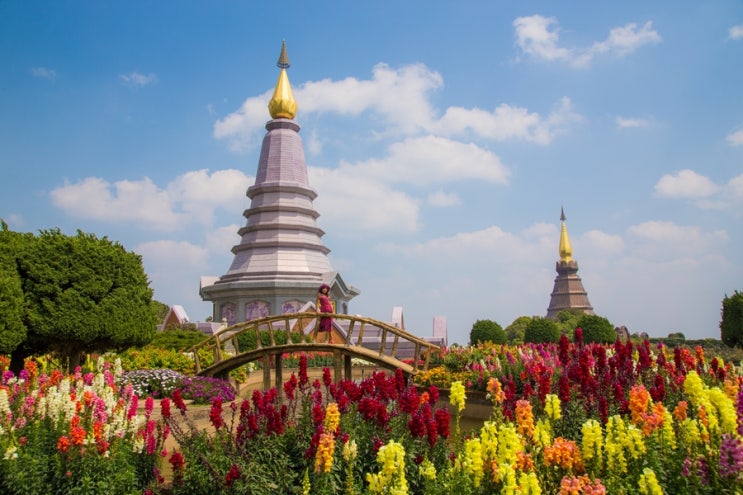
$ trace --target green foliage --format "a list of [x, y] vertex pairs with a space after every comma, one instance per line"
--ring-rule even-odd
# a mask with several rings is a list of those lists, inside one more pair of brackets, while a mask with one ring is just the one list
[[40, 232], [38, 236], [22, 236], [24, 244], [16, 261], [22, 285], [26, 310], [24, 319], [27, 329], [24, 351], [27, 355], [54, 352], [64, 357], [71, 368], [78, 364], [82, 353], [126, 348], [135, 345], [145, 345], [155, 334], [155, 314], [152, 308], [152, 292], [139, 255], [125, 250], [121, 244], [78, 231], [76, 236], [66, 236], [56, 229]]
[[0, 353], [11, 353], [26, 339], [27, 330], [23, 320], [23, 298], [22, 281], [18, 272], [16, 260], [24, 247], [25, 242], [22, 234], [15, 233], [4, 228], [0, 232]]
[[163, 322], [171, 308], [166, 304], [156, 300], [152, 300], [152, 309], [155, 314], [155, 318], [158, 323]]
[[725, 296], [722, 302], [721, 320], [720, 324], [721, 338], [724, 344], [730, 347], [743, 347], [743, 293], [736, 290], [732, 296]]
[[559, 311], [555, 318], [560, 332], [565, 334], [572, 338], [575, 329], [579, 326], [578, 322], [584, 313], [582, 310], [572, 308]]
[[515, 344], [524, 342], [524, 338], [525, 330], [528, 324], [532, 319], [532, 317], [526, 316], [521, 316], [516, 318], [512, 323], [505, 328], [505, 332], [509, 343]]
[[577, 323], [578, 327], [582, 328], [583, 332], [583, 341], [586, 343], [613, 343], [616, 339], [616, 332], [611, 322], [606, 318], [596, 315], [583, 314], [579, 319]]
[[[257, 348], [256, 331], [247, 331], [237, 335], [238, 344], [240, 352], [244, 352], [255, 349]], [[287, 343], [288, 332], [279, 330], [273, 332], [275, 345], [283, 345]], [[292, 332], [290, 336], [293, 343], [307, 342], [310, 340], [308, 335], [303, 335], [299, 332]], [[259, 331], [261, 346], [270, 346], [271, 341], [269, 331]]]
[[[130, 348], [118, 354], [121, 360], [121, 365], [124, 370], [156, 369], [165, 368], [170, 369], [183, 374], [194, 374], [195, 370], [195, 365], [193, 359], [182, 352], [171, 349], [164, 349], [153, 345], [149, 345], [141, 348]], [[203, 356], [200, 353], [201, 363], [205, 367], [214, 360], [210, 353], [206, 352]]]
[[490, 320], [477, 320], [473, 325], [470, 334], [470, 345], [476, 345], [480, 343], [491, 342], [499, 344], [505, 344], [507, 339], [506, 337], [506, 333], [498, 323]]
[[534, 317], [528, 324], [525, 330], [524, 340], [528, 343], [557, 343], [561, 334], [558, 326], [556, 322], [552, 320], [540, 317]]
[[188, 329], [168, 329], [156, 333], [150, 345], [164, 349], [179, 351], [184, 351], [208, 338], [209, 337], [198, 330]]

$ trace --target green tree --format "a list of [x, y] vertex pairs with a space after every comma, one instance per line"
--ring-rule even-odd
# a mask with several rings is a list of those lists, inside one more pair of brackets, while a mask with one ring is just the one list
[[577, 320], [577, 327], [581, 328], [583, 332], [583, 342], [588, 343], [610, 343], [616, 341], [616, 332], [612, 323], [606, 318], [596, 315], [584, 314]]
[[720, 328], [721, 332], [721, 339], [724, 344], [730, 347], [743, 347], [743, 293], [736, 290], [732, 296], [725, 295], [722, 304]]
[[581, 309], [569, 308], [568, 309], [564, 309], [558, 312], [556, 316], [556, 321], [561, 332], [572, 338], [575, 329], [579, 326], [578, 321], [585, 314]]
[[23, 320], [23, 311], [24, 301], [21, 278], [18, 273], [16, 260], [26, 244], [27, 240], [24, 235], [8, 230], [6, 222], [2, 221], [0, 232], [0, 354], [11, 354], [26, 338], [27, 330]]
[[13, 351], [12, 366], [17, 366], [26, 356], [50, 352], [57, 353], [70, 370], [77, 366], [83, 353], [96, 351], [119, 350], [146, 344], [154, 337], [156, 322], [152, 304], [152, 292], [139, 255], [127, 251], [118, 243], [78, 231], [76, 236], [68, 236], [55, 229], [41, 232], [32, 239], [17, 260], [18, 271], [23, 287], [25, 310], [24, 321], [27, 331], [26, 341]]
[[156, 320], [160, 325], [164, 321], [170, 310], [170, 307], [166, 304], [156, 300], [152, 300], [152, 307], [154, 314], [155, 312]]
[[490, 342], [498, 344], [505, 344], [507, 340], [506, 335], [500, 324], [490, 320], [477, 320], [473, 325], [470, 334], [470, 345], [475, 345], [479, 343]]
[[528, 324], [533, 318], [529, 316], [520, 316], [504, 329], [508, 342], [513, 344], [524, 343], [525, 330]]
[[524, 338], [524, 342], [531, 343], [543, 343], [558, 342], [561, 334], [557, 323], [553, 320], [540, 317], [534, 317], [526, 326]]

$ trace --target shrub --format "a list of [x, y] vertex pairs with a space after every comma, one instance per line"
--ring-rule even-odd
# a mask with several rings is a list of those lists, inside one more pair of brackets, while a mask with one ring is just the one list
[[490, 320], [477, 320], [473, 325], [470, 334], [470, 344], [475, 345], [486, 342], [491, 342], [499, 344], [506, 344], [506, 333], [498, 323]]
[[551, 320], [539, 317], [534, 317], [528, 324], [525, 330], [524, 339], [526, 343], [554, 343], [558, 342], [560, 336], [560, 332], [557, 324]]
[[579, 319], [577, 323], [578, 327], [582, 328], [583, 332], [583, 341], [586, 343], [613, 343], [616, 339], [616, 332], [613, 325], [606, 318], [596, 315], [583, 314]]

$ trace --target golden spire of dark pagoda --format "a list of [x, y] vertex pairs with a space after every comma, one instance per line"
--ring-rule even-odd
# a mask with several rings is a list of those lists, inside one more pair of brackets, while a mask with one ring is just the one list
[[568, 262], [572, 260], [572, 248], [568, 234], [565, 222], [566, 218], [564, 212], [564, 210], [561, 206], [561, 217], [560, 219], [562, 223], [561, 227], [561, 231], [559, 247], [560, 262]]

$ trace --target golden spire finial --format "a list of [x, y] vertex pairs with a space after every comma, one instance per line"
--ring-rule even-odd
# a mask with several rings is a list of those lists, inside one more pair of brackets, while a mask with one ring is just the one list
[[563, 207], [561, 205], [561, 222], [562, 222], [559, 248], [560, 262], [567, 262], [572, 261], [572, 249], [567, 230], [565, 222], [566, 218], [565, 216]]
[[294, 119], [297, 109], [297, 104], [293, 96], [286, 70], [290, 66], [287, 54], [285, 41], [283, 41], [280, 56], [278, 60], [277, 65], [281, 70], [273, 95], [268, 105], [270, 114], [273, 119], [282, 118]]

